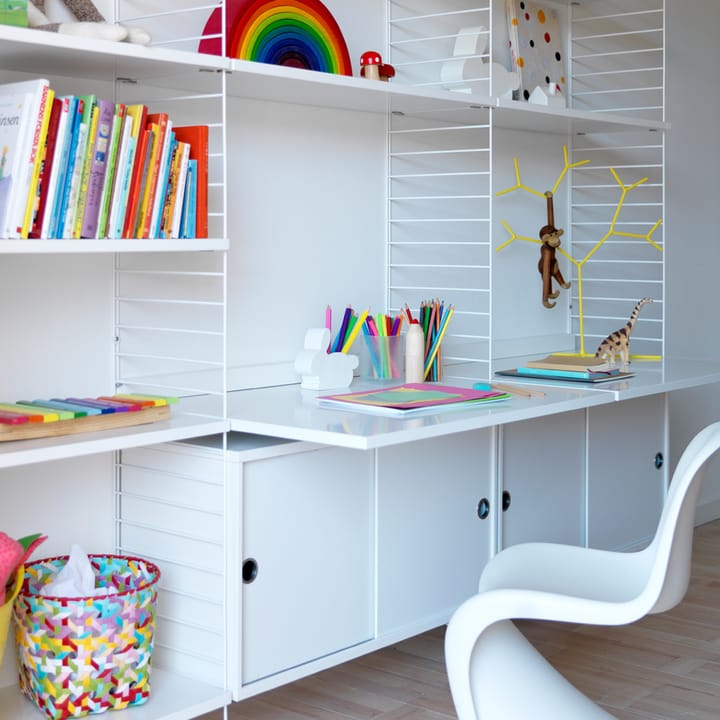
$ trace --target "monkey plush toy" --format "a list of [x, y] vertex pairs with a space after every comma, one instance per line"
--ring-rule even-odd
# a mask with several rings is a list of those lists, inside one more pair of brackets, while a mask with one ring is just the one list
[[556, 302], [549, 302], [559, 296], [559, 289], [552, 292], [552, 279], [554, 278], [561, 288], [567, 289], [571, 287], [571, 283], [564, 280], [556, 256], [556, 251], [560, 244], [560, 238], [564, 231], [555, 227], [554, 220], [553, 195], [551, 191], [545, 191], [547, 202], [547, 224], [540, 229], [539, 236], [542, 242], [540, 260], [538, 264], [538, 269], [542, 277], [543, 284], [542, 295], [543, 304], [547, 309], [555, 306]]

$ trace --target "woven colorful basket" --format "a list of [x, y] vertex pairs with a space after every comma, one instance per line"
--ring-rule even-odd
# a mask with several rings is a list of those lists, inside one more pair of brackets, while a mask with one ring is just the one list
[[68, 561], [67, 557], [50, 558], [27, 564], [23, 585], [14, 605], [15, 632], [21, 690], [49, 719], [58, 720], [142, 704], [148, 700], [150, 689], [149, 678], [154, 635], [159, 570], [153, 563], [137, 558], [108, 555], [90, 555], [90, 559], [97, 577], [96, 586], [112, 588], [113, 594], [81, 598], [44, 597], [38, 593]]

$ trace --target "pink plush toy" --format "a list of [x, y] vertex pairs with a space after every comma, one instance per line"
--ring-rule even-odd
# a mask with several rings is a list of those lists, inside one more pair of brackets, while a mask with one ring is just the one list
[[5, 532], [0, 532], [0, 606], [4, 605], [7, 586], [11, 584], [14, 579], [15, 572], [19, 566], [23, 564], [34, 551], [47, 537], [40, 534], [36, 534], [16, 540], [12, 539]]

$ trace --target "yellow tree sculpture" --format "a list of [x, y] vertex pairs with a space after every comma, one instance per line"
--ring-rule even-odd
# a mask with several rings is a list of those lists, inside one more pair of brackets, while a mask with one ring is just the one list
[[[616, 229], [617, 222], [628, 193], [648, 181], [646, 177], [630, 185], [625, 185], [614, 168], [610, 167], [610, 171], [621, 191], [619, 200], [607, 231], [581, 260], [575, 259], [560, 246], [556, 249], [576, 267], [577, 275], [577, 282], [580, 348], [578, 353], [582, 356], [588, 355], [585, 348], [583, 296], [583, 267], [598, 251], [611, 236], [644, 239], [661, 253], [663, 248], [651, 238], [663, 221], [658, 219], [646, 234], [620, 231]], [[514, 158], [514, 162], [516, 181], [515, 185], [497, 192], [496, 197], [519, 190], [523, 190], [533, 195], [546, 199], [548, 191], [539, 191], [522, 183], [521, 179], [518, 159]], [[570, 170], [588, 164], [590, 160], [584, 160], [573, 163], [568, 163], [568, 156], [567, 145], [563, 147], [564, 160], [564, 166], [550, 192], [554, 196], [563, 180]], [[509, 239], [497, 248], [495, 252], [499, 252], [517, 240], [533, 243], [538, 245], [542, 245], [542, 240], [517, 234], [506, 221], [502, 219], [502, 223], [509, 235]]]

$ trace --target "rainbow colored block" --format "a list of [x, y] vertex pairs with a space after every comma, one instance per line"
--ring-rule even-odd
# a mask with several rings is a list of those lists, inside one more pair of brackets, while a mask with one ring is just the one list
[[[352, 76], [352, 66], [346, 42], [338, 24], [326, 6], [318, 0], [226, 0], [227, 36], [225, 53], [228, 57]], [[222, 17], [219, 7], [211, 15], [205, 27], [198, 51], [218, 55], [222, 54], [220, 37]]]
[[155, 626], [157, 591], [160, 571], [153, 563], [137, 558], [107, 555], [90, 555], [90, 560], [96, 575], [98, 586], [113, 588], [113, 594], [82, 598], [43, 597], [38, 593], [66, 563], [67, 557], [50, 558], [25, 565], [23, 585], [14, 606], [15, 631], [21, 691], [51, 720], [59, 720], [138, 705], [147, 701], [150, 691], [150, 672]]

